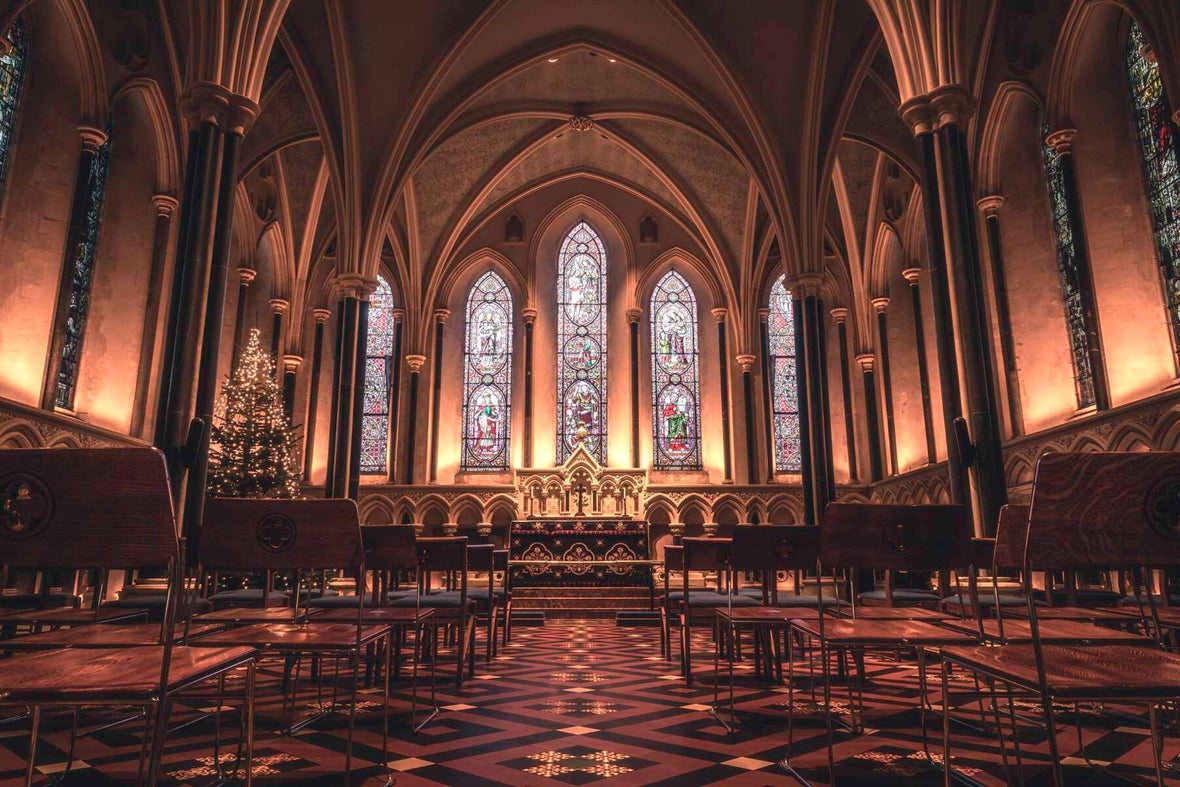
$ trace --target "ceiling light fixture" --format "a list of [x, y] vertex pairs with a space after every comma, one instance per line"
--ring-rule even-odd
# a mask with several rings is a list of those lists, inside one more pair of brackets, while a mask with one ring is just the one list
[[550, 63], [554, 63], [558, 62], [559, 57], [551, 57], [546, 60]]

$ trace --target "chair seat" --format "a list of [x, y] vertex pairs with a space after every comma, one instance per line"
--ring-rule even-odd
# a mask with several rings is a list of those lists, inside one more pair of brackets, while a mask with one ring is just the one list
[[[977, 641], [975, 637], [922, 621], [894, 621], [838, 619], [827, 619], [823, 625], [823, 640], [832, 644], [855, 645], [909, 645], [913, 646], [926, 645], [930, 646], [960, 644]], [[813, 637], [820, 637], [820, 620], [798, 620], [791, 624], [796, 629]]]
[[45, 609], [61, 607], [77, 607], [81, 600], [76, 596], [64, 593], [50, 593], [46, 594], [32, 593], [17, 594], [0, 596], [0, 610], [13, 609]]
[[[480, 601], [486, 601], [489, 596], [488, 588], [484, 587], [474, 588], [468, 588], [468, 597]], [[493, 588], [494, 598], [500, 599], [503, 598], [508, 594], [501, 588]]]
[[752, 607], [761, 606], [760, 601], [750, 597], [735, 595], [731, 596], [721, 593], [704, 591], [700, 592], [690, 592], [687, 603], [692, 607]]
[[[102, 602], [101, 607], [108, 608], [125, 609], [129, 608], [138, 609], [146, 609], [154, 612], [164, 609], [167, 594], [160, 594], [135, 594], [126, 598], [121, 598]], [[208, 611], [212, 607], [212, 603], [206, 598], [201, 597], [194, 593], [190, 593], [187, 602], [191, 611], [196, 612]]]
[[94, 610], [69, 607], [61, 607], [50, 609], [25, 609], [8, 612], [0, 612], [0, 626], [15, 626], [19, 625], [38, 626], [83, 626], [95, 623], [127, 622], [147, 616], [149, 610], [130, 608], [110, 608], [105, 606], [96, 611]]
[[[288, 607], [269, 607], [267, 608], [227, 608], [194, 616], [193, 620], [205, 623], [235, 624], [252, 623], [275, 623], [292, 622], [292, 609]], [[317, 609], [305, 609], [300, 612], [301, 617], [311, 616], [321, 612]]]
[[[1116, 603], [1121, 606], [1136, 606], [1141, 602], [1135, 599], [1135, 595], [1119, 596]], [[1180, 595], [1169, 594], [1168, 599], [1168, 604], [1180, 606]], [[1163, 595], [1155, 594], [1151, 598], [1158, 607], [1163, 605]], [[1147, 607], [1150, 602], [1147, 596], [1141, 594], [1140, 599], [1144, 607]]]
[[[1070, 620], [1090, 622], [1124, 622], [1137, 617], [1137, 613], [1134, 609], [1118, 608], [1088, 607], [1050, 607], [1037, 603], [1037, 614], [1038, 620]], [[1027, 606], [1019, 606], [1005, 613], [1005, 618], [1012, 616], [1023, 618], [1028, 618]]]
[[[920, 589], [902, 588], [897, 588], [892, 591], [892, 598], [895, 603], [924, 603], [935, 602], [939, 601], [939, 595], [933, 591]], [[877, 589], [870, 591], [859, 594], [860, 601], [872, 601], [887, 602], [887, 595], [885, 589]]]
[[[363, 621], [367, 624], [381, 624], [395, 626], [406, 626], [430, 618], [434, 613], [434, 609], [421, 609], [416, 612], [412, 607], [401, 607], [383, 606], [370, 608], [366, 607], [363, 613]], [[344, 609], [326, 610], [312, 618], [311, 623], [356, 623], [356, 612]]]
[[[244, 588], [219, 592], [207, 597], [212, 603], [260, 603], [263, 598], [263, 591], [259, 588]], [[288, 592], [272, 590], [267, 596], [268, 603], [279, 604], [287, 603], [290, 599]]]
[[[0, 642], [0, 649], [15, 652], [35, 650], [53, 650], [70, 648], [87, 649], [158, 645], [161, 627], [155, 623], [140, 624], [109, 624], [98, 626], [85, 626], [17, 637]], [[225, 627], [221, 624], [206, 623], [190, 625], [189, 637], [194, 637], [220, 630]], [[184, 624], [176, 624], [174, 637], [178, 640], [184, 636]]]
[[[1074, 620], [1038, 620], [1038, 630], [1042, 642], [1067, 645], [1114, 644], [1146, 644], [1151, 641], [1142, 635]], [[1001, 642], [999, 621], [989, 619], [981, 621], [949, 621], [944, 624], [948, 629], [978, 635], [981, 624], [985, 640]], [[1024, 643], [1032, 641], [1030, 623], [1026, 620], [1005, 620], [1003, 627], [1004, 641], [1011, 643]]]
[[[164, 653], [162, 645], [130, 647], [104, 651], [69, 649], [17, 656], [0, 662], [0, 695], [10, 704], [50, 704], [63, 701], [109, 702], [150, 702], [158, 692]], [[172, 691], [185, 687], [249, 662], [255, 655], [252, 647], [200, 648], [177, 646], [172, 649], [167, 688]]]
[[[228, 629], [190, 640], [189, 647], [208, 647], [247, 646], [273, 652], [325, 652], [354, 650], [358, 644], [357, 626], [343, 623], [326, 623], [322, 625], [296, 624], [255, 624]], [[361, 627], [359, 643], [362, 647], [381, 638], [390, 628], [386, 625], [368, 625]]]
[[[1070, 592], [1063, 589], [1055, 589], [1052, 593], [1053, 603], [1062, 605], [1073, 604], [1084, 606], [1110, 605], [1119, 603], [1124, 596], [1116, 591], [1099, 588], [1083, 588], [1075, 591], [1076, 595], [1076, 603], [1070, 596]], [[1042, 600], [1047, 600], [1048, 596], [1043, 589], [1033, 589], [1033, 599]]]
[[[459, 608], [461, 601], [461, 594], [456, 591], [444, 591], [421, 596], [417, 605], [426, 608]], [[395, 607], [412, 607], [416, 606], [415, 597], [411, 596], [391, 601], [388, 606]], [[474, 605], [475, 601], [469, 595], [467, 602], [469, 607]]]
[[[1079, 648], [1059, 645], [1045, 645], [1042, 649], [1044, 657], [1047, 689], [1051, 696], [1069, 699], [1097, 699], [1154, 697], [1165, 698], [1180, 696], [1180, 656], [1152, 648], [1118, 645]], [[948, 647], [943, 650], [943, 657], [953, 662], [994, 676], [1030, 690], [1038, 690], [1037, 668], [1032, 645], [999, 646]]]
[[[1011, 594], [998, 594], [1000, 608], [1015, 607], [1022, 608], [1027, 607], [1027, 602], [1024, 596]], [[971, 606], [971, 600], [968, 594], [964, 593], [961, 598], [958, 594], [941, 599], [941, 604], [948, 607]], [[996, 604], [996, 594], [990, 593], [985, 593], [981, 591], [978, 595], [978, 603], [981, 608], [993, 608]], [[1043, 606], [1042, 602], [1037, 602], [1039, 606]]]
[[849, 608], [840, 609], [839, 613], [848, 619], [865, 620], [900, 621], [915, 620], [941, 621], [949, 619], [948, 614], [918, 607], [858, 607], [855, 611], [855, 617]]
[[[360, 596], [355, 595], [333, 595], [309, 599], [304, 606], [310, 608], [333, 609], [350, 608], [355, 609], [358, 605]], [[376, 596], [370, 593], [365, 598], [365, 606], [376, 606], [379, 602]]]
[[783, 607], [841, 607], [846, 606], [848, 602], [829, 596], [823, 597], [812, 595], [779, 594], [774, 606]]
[[801, 607], [797, 608], [786, 608], [758, 606], [756, 607], [738, 607], [731, 610], [724, 608], [719, 608], [715, 611], [720, 620], [730, 619], [736, 625], [761, 625], [784, 626], [788, 624], [793, 620], [818, 617], [818, 610], [814, 608]]

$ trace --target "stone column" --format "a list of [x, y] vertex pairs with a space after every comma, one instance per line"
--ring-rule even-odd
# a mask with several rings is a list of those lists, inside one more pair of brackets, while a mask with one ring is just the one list
[[406, 447], [403, 484], [410, 485], [414, 483], [414, 463], [416, 451], [417, 428], [418, 416], [417, 417], [420, 371], [426, 360], [426, 356], [419, 354], [406, 354], [405, 360], [410, 372], [408, 396], [408, 405], [406, 439]]
[[1044, 142], [1058, 154], [1074, 247], [1082, 312], [1094, 390], [1094, 403], [1097, 410], [1102, 411], [1110, 408], [1110, 396], [1094, 290], [1092, 270], [1072, 153], [1072, 143], [1078, 132], [1074, 129], [1063, 129], [1049, 133]]
[[315, 438], [318, 419], [318, 403], [322, 364], [324, 326], [331, 313], [328, 309], [318, 308], [312, 310], [315, 323], [315, 327], [308, 408], [304, 436], [304, 462], [303, 471], [305, 483], [311, 483], [311, 477]]
[[858, 481], [859, 476], [857, 464], [856, 439], [851, 390], [847, 329], [846, 324], [849, 310], [840, 306], [831, 310], [831, 314], [837, 325], [841, 374], [841, 385], [844, 408], [847, 459], [851, 483]]
[[298, 371], [302, 364], [303, 360], [301, 356], [293, 354], [286, 354], [282, 357], [283, 371], [283, 396], [284, 408], [289, 419], [293, 424], [295, 392]]
[[626, 312], [629, 327], [630, 362], [631, 433], [631, 449], [632, 467], [639, 468], [640, 461], [639, 425], [640, 421], [639, 372], [640, 365], [639, 358], [639, 324], [642, 314], [640, 309], [630, 309]]
[[431, 433], [429, 471], [429, 479], [431, 483], [437, 483], [438, 428], [439, 430], [441, 392], [443, 373], [442, 359], [443, 355], [444, 326], [450, 315], [450, 310], [439, 308], [434, 311], [435, 323], [435, 330], [431, 416]]
[[257, 275], [257, 271], [247, 267], [239, 267], [237, 271], [239, 279], [238, 293], [235, 317], [233, 346], [232, 351], [231, 372], [236, 369], [241, 352], [245, 344], [244, 335], [246, 324], [246, 311], [248, 300], [249, 285], [254, 281]]
[[798, 409], [800, 462], [803, 493], [802, 492], [804, 524], [816, 524], [816, 517], [812, 460], [810, 427], [810, 386], [808, 380], [809, 366], [806, 360], [804, 335], [806, 331], [806, 316], [801, 282], [791, 281], [788, 286], [792, 301], [792, 314], [796, 367], [796, 405]]
[[163, 276], [167, 263], [168, 245], [171, 233], [172, 219], [179, 202], [173, 195], [157, 194], [151, 198], [156, 211], [156, 216], [143, 331], [141, 341], [130, 433], [143, 438], [147, 436], [145, 425], [148, 407], [148, 399], [155, 356], [155, 346], [162, 302]]
[[863, 377], [864, 395], [866, 406], [866, 427], [868, 435], [871, 480], [875, 482], [881, 480], [883, 475], [882, 468], [880, 433], [876, 386], [874, 370], [875, 362], [875, 356], [871, 354], [862, 354], [857, 356], [857, 360], [861, 367]]
[[937, 461], [928, 366], [926, 351], [925, 330], [922, 315], [920, 283], [921, 269], [915, 267], [903, 270], [902, 274], [909, 285], [915, 330], [916, 353], [919, 376], [920, 392], [923, 411], [923, 421], [928, 465]]
[[809, 272], [793, 278], [789, 284], [795, 307], [797, 369], [803, 370], [800, 376], [800, 440], [803, 456], [805, 506], [804, 513], [807, 523], [822, 523], [827, 504], [834, 499], [834, 490], [829, 422], [830, 418], [827, 385], [827, 369], [822, 291], [823, 279], [821, 273]]
[[1003, 378], [1008, 402], [1010, 431], [1013, 437], [1023, 434], [1023, 421], [1009, 304], [1007, 295], [1006, 274], [999, 220], [999, 211], [1005, 199], [999, 195], [987, 195], [977, 200], [977, 206], [983, 214], [992, 271], [992, 290], [1000, 336], [1000, 347], [1001, 353], [999, 375]]
[[719, 375], [720, 386], [723, 458], [724, 483], [733, 483], [731, 444], [730, 402], [729, 371], [726, 324], [727, 310], [723, 308], [715, 308], [710, 311], [717, 323]]
[[775, 432], [775, 412], [773, 396], [773, 372], [768, 320], [770, 310], [764, 307], [757, 310], [762, 354], [762, 397], [764, 417], [767, 482], [774, 483], [776, 469]]
[[387, 483], [396, 483], [396, 468], [400, 419], [400, 400], [402, 365], [403, 334], [406, 311], [399, 307], [392, 310], [394, 321], [394, 340], [393, 353], [390, 369], [389, 399], [387, 408], [388, 418]]
[[738, 354], [735, 359], [741, 367], [743, 387], [743, 399], [745, 415], [745, 441], [747, 448], [747, 484], [753, 484], [757, 483], [755, 440], [752, 380], [751, 371], [756, 358], [753, 354]]
[[[993, 534], [999, 511], [1007, 498], [991, 363], [990, 328], [985, 307], [981, 266], [979, 262], [973, 189], [965, 139], [961, 128], [973, 110], [973, 101], [960, 86], [949, 86], [909, 100], [899, 110], [918, 140], [921, 161], [930, 273], [929, 280], [933, 298], [945, 427], [948, 443], [951, 501], [965, 505], [970, 500], [967, 473], [954, 445], [953, 421], [962, 414], [965, 399], [970, 434], [975, 446], [975, 464], [979, 495], [978, 518], [984, 534]], [[950, 302], [953, 293], [955, 319], [952, 324]], [[954, 276], [948, 275], [947, 264], [954, 265]], [[960, 365], [962, 369], [962, 392], [959, 377]]]
[[452, 537], [458, 535], [459, 524], [456, 522], [444, 522], [441, 526], [443, 535], [447, 537]]
[[335, 282], [338, 293], [337, 313], [338, 317], [332, 407], [332, 421], [329, 433], [329, 472], [325, 493], [327, 497], [350, 497], [359, 493], [359, 469], [361, 418], [367, 337], [368, 298], [376, 288], [377, 281], [354, 273], [341, 274]]
[[60, 273], [50, 336], [50, 341], [41, 399], [41, 408], [52, 411], [57, 403], [65, 340], [78, 253], [85, 229], [86, 217], [91, 201], [90, 181], [98, 153], [107, 140], [106, 130], [87, 126], [78, 126], [81, 139], [81, 151], [77, 166], [63, 261]]
[[523, 463], [525, 467], [533, 467], [533, 397], [534, 375], [534, 329], [539, 310], [532, 308], [526, 308], [521, 311], [525, 331], [524, 390], [523, 410], [524, 414], [523, 433], [524, 446], [523, 455]]
[[283, 316], [290, 305], [286, 299], [274, 298], [269, 301], [272, 312], [271, 356], [276, 360], [276, 369], [281, 361], [281, 355], [283, 331]]
[[888, 298], [882, 297], [871, 300], [876, 313], [879, 351], [881, 360], [880, 369], [885, 417], [889, 464], [891, 474], [896, 475], [898, 471], [894, 409], [891, 382], [891, 370], [889, 356], [888, 328], [886, 312], [889, 302]]

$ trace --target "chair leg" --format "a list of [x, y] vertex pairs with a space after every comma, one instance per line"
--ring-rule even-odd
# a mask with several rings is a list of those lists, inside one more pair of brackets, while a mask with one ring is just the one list
[[34, 705], [32, 710], [29, 749], [26, 767], [25, 783], [26, 787], [32, 787], [35, 771], [36, 751], [40, 725], [41, 709], [39, 705]]
[[686, 684], [690, 689], [693, 683], [693, 679], [691, 661], [691, 643], [690, 614], [686, 612], [681, 614], [681, 654], [682, 672], [686, 680]]
[[245, 713], [246, 717], [245, 734], [246, 738], [245, 747], [245, 785], [248, 787], [252, 786], [252, 768], [254, 733], [254, 717], [256, 673], [256, 663], [252, 661], [248, 664], [246, 684], [246, 706]]
[[1061, 768], [1060, 757], [1058, 749], [1057, 733], [1053, 711], [1053, 705], [1052, 700], [1042, 688], [1041, 697], [1041, 703], [1048, 740], [1051, 763], [1052, 783], [1057, 787], [1064, 787], [1063, 773]]
[[358, 695], [359, 673], [360, 668], [358, 654], [353, 653], [349, 657], [352, 664], [352, 681], [346, 750], [346, 757], [344, 773], [346, 784], [350, 777], [353, 745]]
[[155, 725], [152, 731], [152, 740], [150, 752], [147, 779], [148, 787], [153, 787], [157, 783], [158, 773], [162, 759], [168, 729], [171, 701], [165, 697], [159, 700], [157, 707], [154, 721]]

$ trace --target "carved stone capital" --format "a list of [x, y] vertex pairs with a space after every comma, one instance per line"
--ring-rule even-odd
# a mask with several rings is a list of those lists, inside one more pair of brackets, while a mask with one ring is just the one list
[[714, 317], [717, 322], [722, 322], [726, 319], [727, 315], [727, 309], [718, 307], [710, 310], [710, 314]]
[[452, 537], [458, 534], [459, 523], [455, 522], [445, 522], [441, 525], [444, 536]]
[[439, 308], [434, 310], [434, 317], [439, 324], [445, 324], [449, 318], [451, 314], [450, 310], [443, 308]]
[[284, 371], [288, 373], [296, 373], [303, 363], [302, 356], [291, 354], [285, 354], [282, 359]]
[[879, 297], [871, 300], [871, 303], [878, 313], [884, 313], [889, 305], [890, 301], [889, 297]]
[[257, 276], [257, 271], [251, 268], [245, 267], [240, 267], [237, 269], [240, 284], [248, 286]]
[[642, 310], [637, 308], [633, 308], [626, 311], [626, 315], [629, 323], [634, 324], [639, 322], [642, 316]]
[[977, 206], [985, 217], [991, 217], [997, 215], [1005, 200], [1003, 195], [993, 194], [980, 197], [977, 201]]
[[252, 126], [258, 115], [260, 109], [257, 103], [248, 97], [233, 93], [220, 85], [208, 82], [199, 82], [190, 86], [182, 95], [180, 100], [181, 112], [189, 121], [197, 125], [209, 121], [229, 133], [246, 134]]
[[392, 311], [392, 315], [394, 319], [395, 323], [402, 322], [406, 315], [406, 309], [399, 307], [395, 307]]
[[521, 314], [523, 322], [527, 325], [531, 325], [535, 323], [539, 314], [538, 309], [529, 307], [522, 309]]
[[481, 522], [476, 524], [476, 530], [478, 535], [483, 538], [487, 538], [490, 537], [493, 529], [493, 523], [489, 522]]
[[1071, 155], [1073, 142], [1078, 132], [1076, 129], [1068, 128], [1054, 131], [1048, 134], [1045, 138], [1045, 143], [1056, 152], [1060, 155]]
[[719, 528], [719, 524], [715, 522], [703, 522], [702, 527], [706, 537], [715, 537]]
[[933, 131], [936, 125], [936, 118], [927, 96], [915, 96], [902, 104], [899, 108], [899, 113], [904, 123], [910, 127], [912, 134], [916, 136]]
[[372, 293], [376, 291], [378, 283], [376, 278], [367, 277], [356, 273], [345, 273], [337, 276], [334, 284], [341, 296], [345, 298], [350, 297], [362, 300], [368, 300]]
[[269, 300], [269, 304], [273, 312], [277, 314], [283, 314], [289, 309], [290, 305], [288, 300], [277, 298]]
[[860, 365], [863, 371], [867, 373], [873, 372], [875, 363], [875, 355], [869, 353], [856, 355], [856, 360]]
[[409, 354], [405, 356], [405, 361], [411, 372], [415, 374], [419, 373], [422, 367], [425, 363], [427, 359], [425, 355], [417, 354]]
[[331, 316], [331, 312], [329, 309], [319, 308], [312, 309], [312, 314], [317, 324], [324, 324]]
[[919, 283], [921, 275], [921, 267], [912, 267], [904, 269], [901, 273], [904, 279], [912, 286], [917, 286]]
[[845, 307], [839, 307], [837, 308], [833, 308], [830, 312], [833, 318], [838, 325], [846, 322], [849, 314], [849, 309]]
[[769, 308], [764, 307], [760, 307], [756, 312], [758, 318], [760, 322], [767, 322], [770, 312]]
[[108, 136], [107, 132], [103, 129], [85, 125], [79, 125], [78, 129], [81, 139], [83, 150], [90, 153], [94, 153], [106, 143]]
[[784, 286], [795, 297], [819, 296], [823, 282], [823, 274], [818, 272], [805, 272], [785, 277]]
[[957, 84], [940, 86], [931, 91], [928, 95], [931, 107], [940, 127], [955, 124], [962, 125], [973, 116], [976, 108], [976, 101], [963, 86]]
[[152, 196], [152, 202], [158, 216], [164, 218], [170, 218], [179, 205], [179, 201], [176, 197], [166, 194], [156, 194]]
[[756, 356], [749, 354], [740, 354], [735, 357], [735, 359], [741, 367], [743, 373], [749, 373], [753, 367], [756, 360]]

